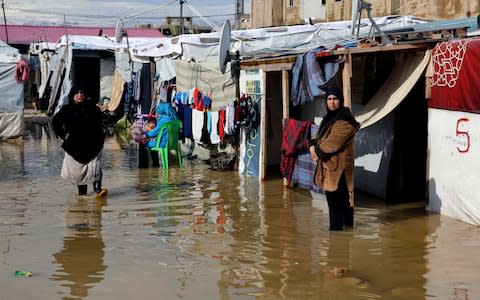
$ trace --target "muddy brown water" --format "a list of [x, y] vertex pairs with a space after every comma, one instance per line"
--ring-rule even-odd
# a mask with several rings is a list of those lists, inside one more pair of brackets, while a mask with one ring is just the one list
[[[60, 180], [59, 175], [63, 154], [58, 139], [28, 136], [23, 145], [0, 143], [0, 299], [202, 299], [480, 299], [480, 229], [447, 217], [427, 213], [422, 202], [388, 206], [373, 199], [360, 200], [355, 212], [355, 228], [339, 232], [328, 232], [328, 217], [324, 200], [305, 190], [285, 190], [281, 180], [273, 179], [259, 183], [256, 178], [244, 177], [235, 172], [212, 171], [200, 160], [185, 160], [181, 171], [174, 165], [167, 173], [157, 168], [137, 169], [137, 151], [114, 136], [107, 139], [104, 151], [104, 185], [111, 192], [106, 200], [101, 201], [92, 196], [78, 197], [74, 186]], [[27, 270], [33, 273], [32, 277], [14, 277], [15, 270]]]

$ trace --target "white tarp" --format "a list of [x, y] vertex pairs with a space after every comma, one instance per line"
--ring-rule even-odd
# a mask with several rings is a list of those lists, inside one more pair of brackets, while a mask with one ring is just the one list
[[[335, 22], [278, 27], [241, 30], [231, 30], [231, 42], [230, 49], [232, 53], [239, 51], [240, 56], [245, 57], [272, 56], [278, 55], [302, 53], [317, 47], [322, 46], [329, 48], [341, 43], [355, 40], [351, 28], [351, 21], [340, 21]], [[130, 46], [131, 53], [138, 58], [143, 57], [174, 57], [180, 55], [186, 59], [193, 57], [200, 63], [210, 57], [218, 57], [218, 46], [221, 33], [217, 32], [182, 35], [181, 36], [150, 39], [137, 38], [137, 40], [131, 39]], [[411, 16], [389, 16], [375, 19], [376, 24], [383, 30], [389, 30], [427, 22]], [[361, 19], [360, 37], [366, 37], [371, 32], [371, 22], [367, 19]], [[102, 37], [95, 37], [98, 43], [106, 47], [109, 42], [102, 40]], [[109, 47], [120, 48], [126, 48], [125, 38], [120, 45], [112, 45]], [[77, 40], [78, 44], [94, 44], [94, 42], [86, 39], [82, 42]]]
[[355, 113], [355, 117], [361, 125], [361, 129], [367, 127], [379, 121], [395, 109], [408, 94], [413, 87], [417, 82], [427, 66], [431, 56], [431, 52], [427, 51], [424, 53], [401, 53], [402, 56], [398, 61], [402, 62], [396, 66], [389, 77], [379, 90], [368, 103], [363, 106], [359, 111]]
[[23, 116], [24, 101], [23, 90], [23, 82], [17, 82], [15, 78], [17, 61], [20, 61], [21, 57], [18, 50], [0, 41], [0, 123], [0, 139], [4, 139], [22, 136], [24, 131]]
[[452, 217], [474, 225], [480, 225], [480, 207], [479, 203], [480, 195], [478, 176], [480, 166], [479, 145], [475, 142], [480, 140], [480, 114], [428, 108], [428, 174], [429, 196], [428, 210]]
[[100, 64], [100, 100], [105, 97], [107, 98], [111, 98], [112, 90], [112, 86], [115, 68], [115, 60], [112, 58], [102, 58]]

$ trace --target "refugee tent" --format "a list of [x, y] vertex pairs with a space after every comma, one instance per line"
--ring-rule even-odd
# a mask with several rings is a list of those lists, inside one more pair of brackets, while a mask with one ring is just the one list
[[[149, 62], [148, 58], [142, 59], [128, 53], [128, 46], [126, 41], [118, 42], [106, 36], [87, 36], [65, 35], [55, 44], [40, 43], [31, 45], [30, 52], [39, 56], [41, 69], [42, 83], [39, 89], [39, 97], [47, 97], [49, 105], [47, 113], [52, 114], [68, 101], [68, 93], [74, 83], [81, 83], [87, 86], [95, 99], [111, 98], [112, 94], [116, 97], [114, 102], [108, 104], [108, 109], [115, 109], [114, 104], [118, 105], [118, 91], [111, 91], [123, 82], [131, 80], [131, 61], [142, 62]], [[129, 38], [131, 50], [143, 49], [145, 43], [158, 42], [159, 38], [135, 38]]]
[[21, 60], [21, 56], [18, 50], [1, 41], [0, 42], [0, 140], [22, 136], [24, 132], [23, 111], [24, 105], [23, 84], [22, 80], [16, 81], [17, 63]]
[[428, 210], [446, 215], [473, 225], [480, 225], [480, 207], [477, 202], [480, 197], [480, 189], [478, 183], [478, 171], [480, 167], [479, 145], [480, 137], [480, 129], [478, 125], [480, 121], [480, 76], [478, 72], [480, 57], [480, 38], [470, 38], [439, 43], [433, 50], [433, 72], [431, 92], [431, 98], [428, 104], [428, 148], [429, 160], [428, 177], [429, 195]]

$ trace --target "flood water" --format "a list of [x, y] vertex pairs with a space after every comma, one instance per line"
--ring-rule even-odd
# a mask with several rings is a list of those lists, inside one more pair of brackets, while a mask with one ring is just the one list
[[[23, 145], [0, 143], [0, 299], [324, 299], [480, 299], [480, 228], [424, 211], [424, 203], [411, 201], [407, 204], [387, 206], [378, 201], [357, 196], [358, 204], [355, 213], [355, 227], [341, 232], [329, 232], [325, 201], [305, 190], [287, 190], [280, 179], [267, 180], [260, 184], [256, 178], [243, 177], [235, 172], [212, 171], [201, 160], [185, 160], [181, 171], [175, 164], [165, 173], [161, 168], [137, 169], [137, 152], [114, 136], [107, 138], [104, 151], [104, 185], [110, 192], [107, 200], [97, 200], [94, 196], [78, 197], [74, 186], [61, 180], [59, 175], [63, 156], [59, 140], [44, 135], [27, 137]], [[14, 277], [15, 270], [28, 270], [34, 274], [30, 277]]]

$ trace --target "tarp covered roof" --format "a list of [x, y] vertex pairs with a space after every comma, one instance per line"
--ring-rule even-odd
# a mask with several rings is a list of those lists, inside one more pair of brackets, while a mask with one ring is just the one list
[[[339, 45], [351, 43], [357, 39], [352, 32], [352, 21], [340, 21], [336, 22], [289, 26], [231, 31], [230, 51], [234, 54], [237, 50], [242, 58], [255, 57], [273, 57], [281, 55], [289, 55], [301, 53], [322, 46], [328, 49]], [[132, 56], [140, 58], [152, 57], [156, 58], [176, 56], [181, 55], [185, 59], [193, 58], [198, 62], [218, 57], [220, 37], [220, 32], [189, 34], [173, 37], [143, 38], [134, 38], [129, 33], [128, 44]], [[121, 43], [116, 43], [114, 38], [103, 36], [83, 36], [70, 34], [62, 36], [59, 44], [64, 46], [68, 42], [75, 49], [119, 49], [127, 47], [127, 38], [123, 39]], [[388, 30], [427, 22], [410, 16], [389, 16], [375, 19], [376, 24], [383, 30]], [[370, 32], [372, 23], [367, 19], [361, 19], [359, 37], [366, 37]]]

